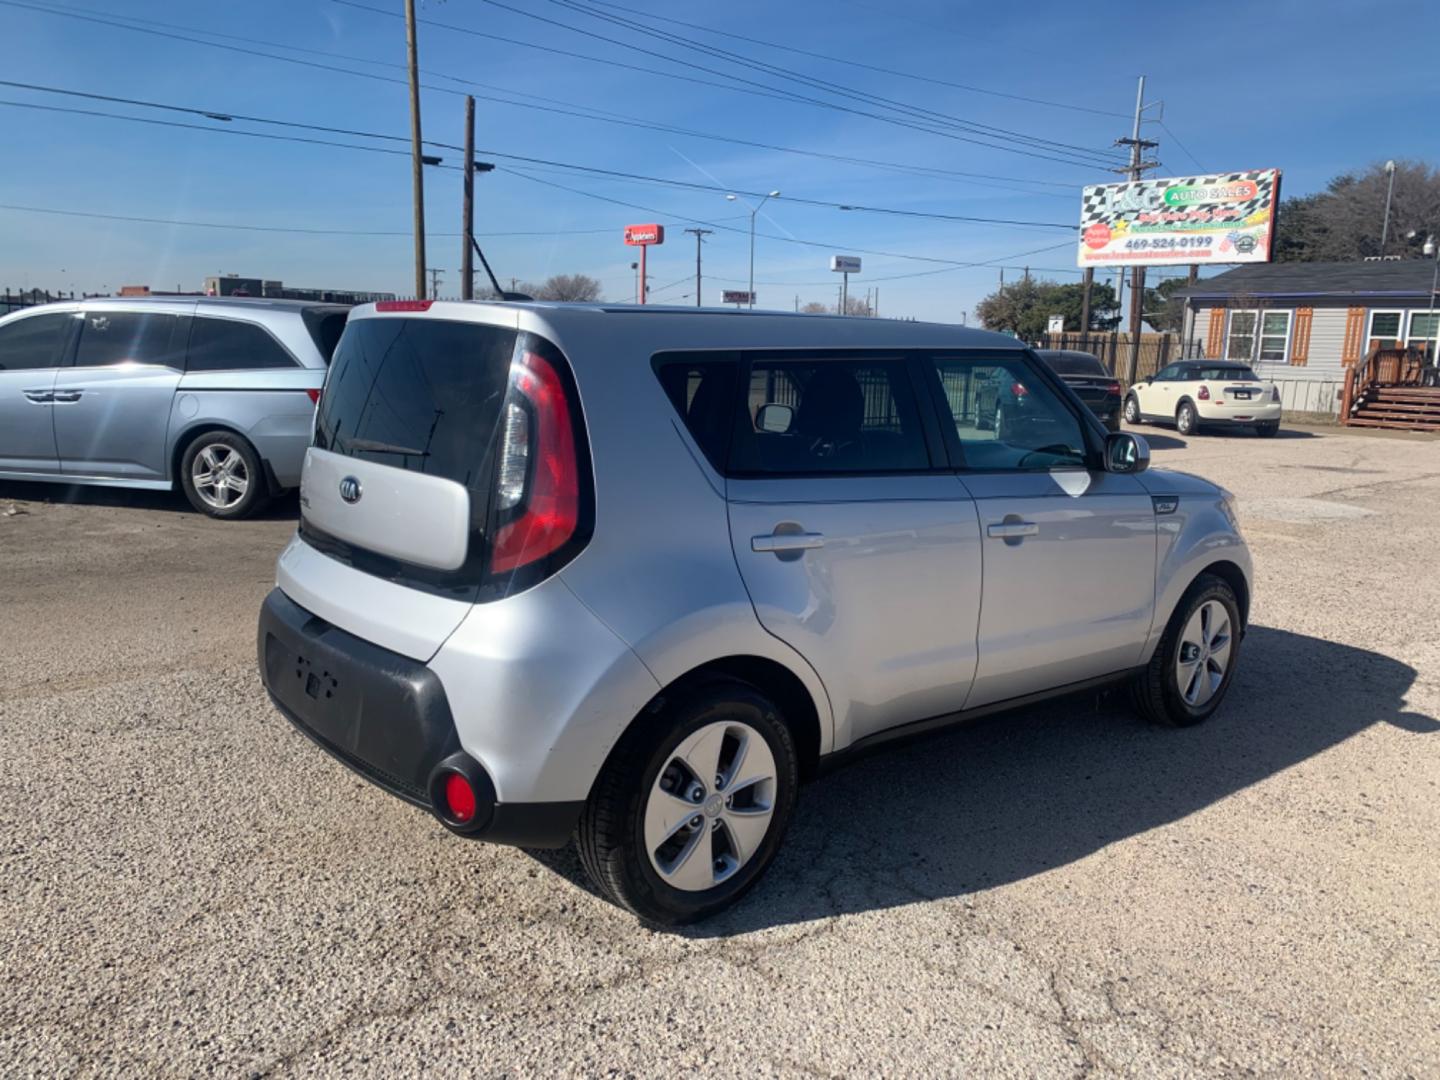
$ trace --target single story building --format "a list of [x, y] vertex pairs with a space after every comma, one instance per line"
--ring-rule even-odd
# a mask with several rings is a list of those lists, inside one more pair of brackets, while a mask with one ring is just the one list
[[1434, 297], [1436, 262], [1423, 260], [1256, 264], [1243, 266], [1204, 280], [1178, 294], [1186, 300], [1184, 341], [1198, 344], [1207, 358], [1248, 360], [1261, 377], [1278, 383], [1286, 409], [1335, 413], [1347, 367], [1375, 348], [1413, 346], [1434, 354], [1440, 322], [1440, 298]]

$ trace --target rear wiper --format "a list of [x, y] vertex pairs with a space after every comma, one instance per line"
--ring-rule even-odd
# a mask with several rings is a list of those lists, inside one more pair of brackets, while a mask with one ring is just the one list
[[367, 439], [360, 438], [346, 440], [347, 449], [376, 453], [424, 457], [428, 456], [430, 451]]

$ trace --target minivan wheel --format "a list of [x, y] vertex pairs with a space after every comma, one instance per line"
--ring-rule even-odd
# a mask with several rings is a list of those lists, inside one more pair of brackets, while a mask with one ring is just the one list
[[1177, 608], [1152, 659], [1133, 684], [1133, 698], [1139, 712], [1150, 721], [1167, 726], [1181, 727], [1201, 723], [1217, 710], [1230, 685], [1238, 656], [1241, 626], [1238, 603], [1230, 585], [1216, 575], [1204, 574], [1197, 579]]
[[1131, 424], [1138, 425], [1141, 421], [1138, 400], [1134, 394], [1129, 394], [1126, 399], [1124, 409], [1124, 417], [1125, 421]]
[[635, 724], [603, 767], [577, 828], [577, 847], [586, 872], [609, 899], [655, 925], [679, 925], [699, 920], [729, 906], [757, 882], [778, 851], [796, 799], [799, 778], [796, 745], [775, 704], [751, 684], [729, 679], [702, 684]]
[[186, 449], [181, 460], [180, 479], [185, 495], [195, 509], [214, 518], [229, 520], [244, 518], [256, 512], [269, 502], [267, 483], [259, 456], [252, 446], [242, 437], [228, 431], [210, 431], [197, 436]]
[[1182, 402], [1177, 411], [1176, 418], [1176, 424], [1178, 432], [1183, 435], [1192, 435], [1196, 432], [1198, 418], [1194, 406], [1188, 402]]

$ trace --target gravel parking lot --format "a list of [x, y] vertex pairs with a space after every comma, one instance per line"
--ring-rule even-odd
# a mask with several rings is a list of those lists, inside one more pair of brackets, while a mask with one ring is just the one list
[[294, 523], [293, 501], [258, 522], [215, 524], [163, 496], [0, 484], [0, 1061], [5, 1075], [413, 1072], [483, 1075], [831, 1074], [1440, 1075], [1440, 441], [1318, 433], [1190, 438], [1148, 428], [1158, 465], [1196, 471], [1236, 491], [1258, 571], [1254, 620], [1229, 702], [1209, 725], [1183, 732], [1147, 729], [1115, 698], [1048, 705], [864, 760], [806, 789], [788, 843], [766, 881], [734, 912], [682, 934], [651, 933], [586, 891], [575, 859], [469, 844], [346, 772], [292, 731], [267, 703], [254, 670], [254, 617]]

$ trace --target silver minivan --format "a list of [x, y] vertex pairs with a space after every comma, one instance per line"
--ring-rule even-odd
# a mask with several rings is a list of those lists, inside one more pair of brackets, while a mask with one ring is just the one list
[[464, 836], [539, 848], [576, 842], [583, 864], [605, 894], [652, 923], [698, 919], [736, 900], [773, 860], [804, 779], [869, 747], [1067, 693], [1124, 685], [1143, 714], [1165, 725], [1191, 725], [1213, 714], [1229, 688], [1250, 603], [1252, 566], [1227, 493], [1196, 476], [1151, 470], [1142, 438], [1107, 431], [1064, 383], [1017, 340], [960, 327], [866, 319], [646, 307], [405, 301], [355, 309], [330, 369], [302, 479], [300, 522], [260, 616], [257, 643], [262, 679], [279, 710], [337, 759]]
[[288, 301], [172, 297], [97, 299], [40, 306], [0, 318], [0, 478], [171, 490], [178, 485], [197, 510], [218, 518], [242, 518], [259, 510], [275, 495], [297, 485], [327, 364], [345, 324], [348, 307]]

